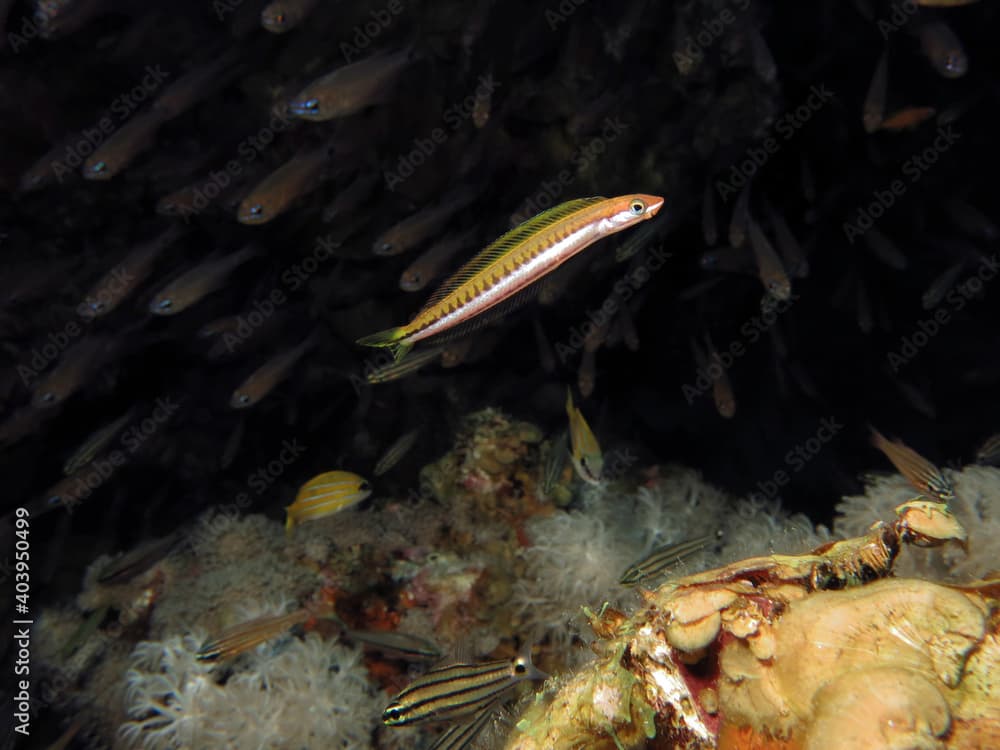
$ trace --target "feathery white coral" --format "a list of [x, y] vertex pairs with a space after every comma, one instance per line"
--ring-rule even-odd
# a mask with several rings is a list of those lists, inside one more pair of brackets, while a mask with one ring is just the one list
[[[921, 577], [942, 581], [961, 581], [984, 577], [1000, 566], [1000, 469], [986, 466], [968, 465], [959, 472], [948, 472], [955, 489], [956, 497], [949, 508], [968, 533], [968, 555], [952, 544], [943, 548], [920, 549], [908, 545], [901, 553], [895, 569], [899, 576]], [[861, 534], [876, 520], [892, 521], [895, 517], [894, 508], [918, 494], [904, 478], [897, 474], [866, 477], [865, 494], [846, 497], [838, 504], [835, 528], [839, 534], [850, 536]]]
[[230, 676], [224, 685], [216, 682], [211, 665], [198, 661], [196, 654], [202, 639], [194, 636], [172, 637], [162, 642], [140, 644], [133, 654], [133, 664], [128, 673], [126, 701], [130, 720], [121, 727], [120, 736], [129, 746], [161, 750], [233, 748], [352, 747], [369, 748], [371, 729], [382, 706], [368, 683], [358, 651], [324, 641], [312, 633], [303, 640], [295, 639], [280, 654], [254, 657], [245, 669]]

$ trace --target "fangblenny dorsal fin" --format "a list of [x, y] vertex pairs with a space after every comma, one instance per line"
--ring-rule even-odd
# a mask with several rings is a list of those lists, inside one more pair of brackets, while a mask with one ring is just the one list
[[417, 317], [443, 300], [456, 289], [489, 267], [498, 260], [522, 246], [531, 238], [553, 224], [581, 210], [607, 199], [599, 196], [572, 200], [549, 209], [529, 219], [501, 236], [455, 272], [430, 298], [418, 313]]

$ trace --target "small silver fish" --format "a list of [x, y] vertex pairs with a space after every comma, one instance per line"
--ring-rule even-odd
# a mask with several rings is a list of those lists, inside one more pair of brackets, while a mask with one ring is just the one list
[[259, 253], [255, 248], [249, 246], [224, 257], [207, 260], [199, 264], [168, 284], [155, 295], [149, 305], [149, 312], [158, 315], [174, 315], [190, 307], [223, 285], [228, 276], [238, 267]]
[[66, 476], [72, 474], [87, 464], [112, 441], [132, 415], [131, 409], [119, 418], [93, 432], [64, 463], [63, 472]]
[[346, 628], [344, 632], [348, 639], [359, 642], [367, 646], [393, 656], [397, 656], [407, 661], [415, 662], [438, 661], [442, 655], [440, 648], [435, 644], [427, 640], [411, 634], [395, 631], [381, 631], [357, 630]]
[[388, 382], [402, 378], [413, 373], [434, 360], [439, 358], [444, 349], [443, 345], [413, 351], [400, 361], [392, 361], [387, 364], [368, 368], [365, 374], [366, 381], [370, 384], [375, 384]]

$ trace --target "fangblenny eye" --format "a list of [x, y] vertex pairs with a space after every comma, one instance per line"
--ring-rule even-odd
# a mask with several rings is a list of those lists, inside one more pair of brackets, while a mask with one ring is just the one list
[[631, 202], [630, 206], [630, 210], [633, 215], [640, 215], [646, 210], [646, 206], [645, 202], [639, 199], [636, 199]]

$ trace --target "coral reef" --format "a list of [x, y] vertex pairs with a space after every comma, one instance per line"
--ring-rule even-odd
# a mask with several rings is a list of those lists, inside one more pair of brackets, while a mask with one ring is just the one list
[[[937, 581], [958, 582], [987, 577], [1000, 567], [1000, 469], [988, 466], [967, 465], [960, 471], [948, 471], [955, 488], [956, 499], [950, 504], [951, 511], [968, 532], [969, 538], [966, 550], [951, 547], [939, 549], [908, 548], [897, 565], [898, 575], [919, 577]], [[893, 507], [917, 494], [912, 486], [899, 474], [867, 476], [864, 495], [845, 497], [837, 507], [838, 516], [834, 526], [839, 535], [851, 536], [862, 533], [875, 521], [892, 519]]]

